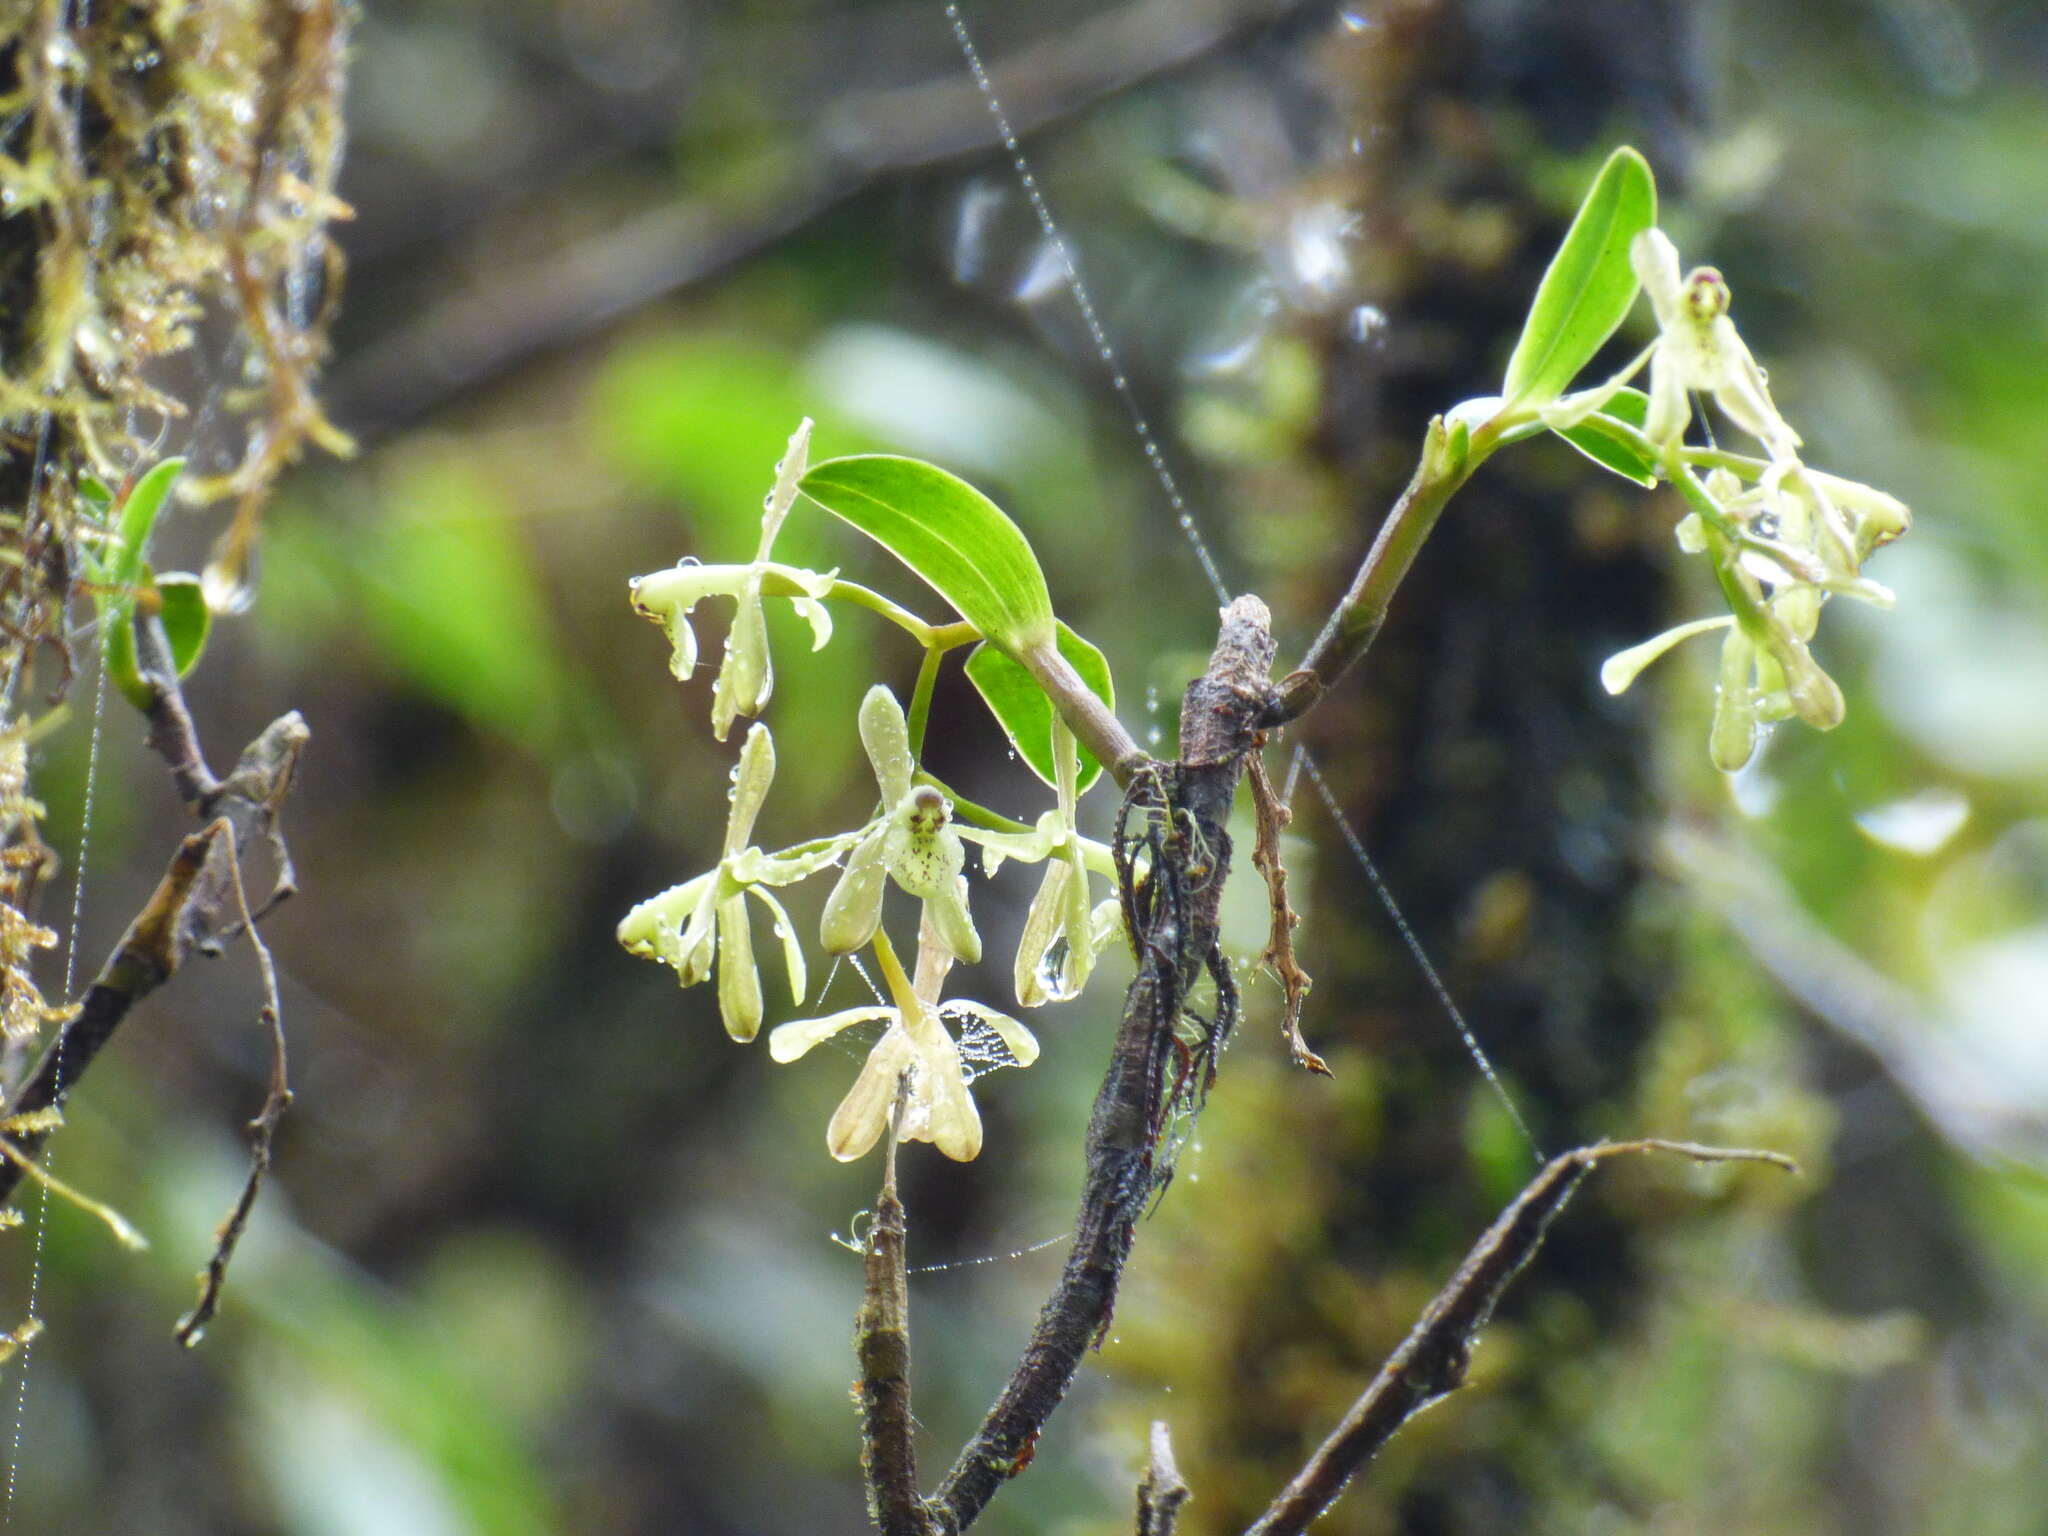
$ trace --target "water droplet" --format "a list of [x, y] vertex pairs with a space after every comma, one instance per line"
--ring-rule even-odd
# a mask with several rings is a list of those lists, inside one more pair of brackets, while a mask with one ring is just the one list
[[1348, 6], [1340, 10], [1338, 17], [1339, 25], [1345, 32], [1355, 35], [1366, 32], [1374, 26], [1374, 20], [1362, 7]]
[[254, 558], [231, 554], [208, 564], [202, 573], [201, 588], [203, 598], [209, 611], [217, 615], [234, 615], [246, 612], [255, 601]]
[[1351, 341], [1360, 344], [1374, 343], [1383, 340], [1388, 321], [1386, 313], [1377, 305], [1366, 304], [1355, 307], [1350, 313], [1347, 324], [1347, 333]]
[[1157, 684], [1147, 686], [1145, 702], [1145, 708], [1148, 715], [1156, 715], [1160, 707], [1160, 695]]
[[1064, 1002], [1078, 996], [1080, 989], [1070, 984], [1067, 965], [1071, 947], [1065, 936], [1059, 936], [1047, 949], [1040, 959], [1036, 974], [1038, 983], [1049, 1002]]

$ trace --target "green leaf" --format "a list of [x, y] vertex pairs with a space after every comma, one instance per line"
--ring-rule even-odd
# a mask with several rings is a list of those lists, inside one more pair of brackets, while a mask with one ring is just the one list
[[[991, 644], [983, 643], [970, 654], [965, 670], [1027, 765], [1050, 786], [1057, 783], [1052, 749], [1053, 705], [1026, 668]], [[1084, 682], [1107, 705], [1114, 709], [1114, 686], [1104, 654], [1062, 622], [1057, 622], [1057, 650], [1071, 663]], [[1078, 790], [1085, 792], [1099, 774], [1102, 766], [1085, 748], [1080, 748]]]
[[1651, 169], [1637, 150], [1624, 146], [1614, 151], [1595, 180], [1540, 285], [1521, 336], [1509, 361], [1503, 392], [1511, 406], [1542, 405], [1559, 397], [1626, 317], [1639, 286], [1628, 257], [1634, 236], [1656, 223], [1656, 191]]
[[204, 649], [210, 628], [211, 612], [204, 598], [199, 576], [186, 572], [172, 572], [157, 577], [156, 590], [160, 605], [160, 616], [178, 677], [188, 676], [196, 665]]
[[[1588, 458], [1615, 473], [1646, 487], [1652, 487], [1658, 482], [1658, 472], [1654, 463], [1626, 443], [1601, 431], [1590, 418], [1571, 427], [1559, 430], [1557, 434]], [[1640, 431], [1647, 419], [1648, 396], [1632, 387], [1618, 391], [1595, 416], [1605, 415]]]
[[[107, 569], [107, 581], [125, 593], [131, 593], [141, 574], [146, 547], [155, 521], [185, 463], [182, 457], [173, 457], [158, 463], [134, 482], [121, 508], [118, 530], [119, 546]], [[132, 603], [132, 595], [119, 599], [125, 606]]]
[[889, 455], [862, 455], [829, 460], [813, 467], [800, 484], [804, 494], [883, 545], [940, 593], [982, 636], [1012, 655], [1053, 638], [1055, 622], [1044, 576], [1023, 533], [990, 499], [950, 473], [919, 460]]

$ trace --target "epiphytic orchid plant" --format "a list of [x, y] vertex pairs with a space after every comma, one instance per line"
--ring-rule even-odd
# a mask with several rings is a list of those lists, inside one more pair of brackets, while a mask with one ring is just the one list
[[[750, 727], [733, 774], [724, 852], [716, 868], [636, 906], [618, 929], [626, 948], [671, 964], [686, 987], [717, 973], [720, 1014], [735, 1041], [753, 1040], [765, 1017], [746, 901], [763, 905], [783, 946], [793, 1005], [804, 1002], [808, 976], [803, 943], [772, 890], [843, 864], [824, 908], [818, 946], [831, 957], [870, 951], [889, 987], [888, 1003], [785, 1024], [774, 1033], [775, 1059], [791, 1061], [842, 1027], [887, 1018], [887, 1028], [828, 1133], [828, 1150], [843, 1160], [863, 1155], [879, 1139], [900, 1076], [907, 1081], [908, 1109], [897, 1117], [902, 1138], [929, 1140], [954, 1159], [976, 1156], [982, 1137], [949, 1023], [974, 1032], [982, 1058], [1024, 1066], [1037, 1055], [1031, 1034], [1005, 1014], [971, 999], [940, 1000], [940, 987], [954, 962], [978, 963], [983, 948], [972, 918], [965, 843], [981, 844], [986, 874], [1005, 861], [1049, 865], [1013, 964], [1018, 1004], [1030, 1008], [1077, 994], [1114, 929], [1115, 901], [1092, 902], [1089, 878], [1113, 878], [1110, 849], [1078, 833], [1076, 801], [1101, 773], [1050, 702], [1086, 690], [1106, 713], [1115, 700], [1102, 653], [1054, 619], [1044, 579], [1024, 535], [989, 500], [938, 468], [906, 459], [870, 455], [808, 466], [809, 421], [794, 433], [767, 499], [756, 559], [744, 565], [685, 564], [635, 581], [633, 605], [668, 632], [675, 676], [687, 681], [698, 662], [691, 612], [711, 595], [736, 600], [712, 705], [713, 730], [722, 740], [736, 718], [763, 710], [775, 683], [763, 604], [784, 598], [811, 623], [815, 650], [832, 638], [831, 604], [866, 609], [895, 623], [924, 647], [925, 658], [908, 713], [885, 685], [863, 698], [856, 724], [881, 791], [877, 811], [864, 825], [768, 854], [750, 842], [774, 776], [774, 743], [765, 722]], [[1053, 789], [1055, 804], [1029, 823], [969, 803], [922, 767], [920, 755], [939, 663], [952, 651], [971, 646], [965, 669], [1023, 758]], [[959, 618], [930, 624], [868, 587], [771, 560], [773, 540], [801, 493], [886, 545], [952, 604]], [[886, 897], [891, 884], [922, 905], [910, 982], [888, 935]]]
[[[862, 824], [771, 853], [751, 841], [775, 768], [767, 724], [749, 728], [734, 772], [728, 828], [716, 867], [632, 909], [618, 929], [627, 949], [672, 964], [685, 987], [717, 974], [721, 1014], [735, 1040], [754, 1039], [768, 1014], [754, 957], [749, 900], [765, 908], [785, 950], [792, 1014], [802, 1015], [810, 970], [790, 918], [772, 891], [838, 867], [816, 940], [826, 955], [870, 953], [887, 989], [875, 1004], [779, 1021], [768, 1036], [774, 1059], [792, 1062], [850, 1026], [881, 1024], [881, 1034], [826, 1130], [830, 1154], [846, 1161], [885, 1146], [856, 1335], [870, 1508], [885, 1532], [962, 1531], [1023, 1465], [1089, 1347], [1105, 1333], [1141, 1214], [1171, 1176], [1176, 1118], [1200, 1106], [1239, 1003], [1217, 943], [1233, 799], [1248, 777], [1274, 921], [1264, 960], [1284, 984], [1284, 1029], [1297, 1064], [1326, 1071], [1298, 1031], [1308, 979], [1295, 962], [1278, 834], [1287, 817], [1258, 763], [1267, 734], [1304, 716], [1370, 645], [1405, 574], [1451, 496], [1498, 449], [1548, 431], [1640, 487], [1672, 486], [1685, 504], [1677, 544], [1709, 563], [1729, 611], [1680, 626], [1608, 659], [1600, 678], [1612, 693], [1689, 635], [1724, 632], [1710, 756], [1727, 771], [1747, 763], [1769, 723], [1794, 717], [1823, 730], [1840, 723], [1845, 700], [1808, 649], [1825, 603], [1836, 595], [1889, 605], [1863, 563], [1909, 525], [1906, 507], [1875, 489], [1812, 468], [1732, 317], [1729, 284], [1709, 266], [1686, 272], [1656, 221], [1655, 182], [1640, 155], [1621, 148], [1601, 170], [1538, 289], [1499, 394], [1469, 400], [1430, 421], [1418, 466], [1337, 608], [1297, 668], [1275, 681], [1269, 613], [1255, 596], [1230, 601], [1208, 669], [1187, 688], [1178, 760], [1155, 761], [1119, 725], [1102, 654], [1055, 618], [1044, 578], [1024, 534], [987, 498], [939, 468], [906, 458], [864, 455], [807, 466], [808, 421], [776, 471], [754, 560], [738, 565], [685, 564], [634, 581], [633, 605], [667, 630], [679, 679], [698, 664], [690, 613], [709, 595], [735, 599], [711, 711], [716, 736], [767, 706], [774, 684], [763, 605], [786, 599], [828, 644], [834, 605], [869, 610], [906, 631], [925, 653], [908, 709], [879, 684], [860, 703], [856, 725], [878, 785], [876, 808]], [[1085, 1181], [1067, 1265], [1010, 1380], [936, 1492], [918, 1491], [909, 1396], [905, 1215], [896, 1191], [894, 1147], [918, 1139], [961, 1161], [979, 1153], [984, 1129], [969, 1090], [973, 1064], [1029, 1065], [1039, 1051], [1030, 1030], [984, 1002], [943, 996], [952, 968], [982, 959], [968, 872], [968, 842], [980, 844], [984, 876], [1006, 861], [1045, 865], [1012, 966], [1016, 1005], [1029, 1008], [1075, 996], [1118, 930], [1130, 940], [1137, 965], [1087, 1132]], [[1791, 1164], [1776, 1154], [1650, 1140], [1583, 1147], [1550, 1160], [1479, 1244], [1351, 1411], [1253, 1529], [1299, 1533], [1409, 1416], [1461, 1383], [1474, 1335], [1583, 1175], [1614, 1155], [1654, 1151]], [[964, 670], [1054, 802], [1030, 821], [1001, 816], [958, 795], [921, 761], [934, 684], [945, 657], [972, 646]], [[771, 558], [777, 531], [805, 498], [887, 547], [949, 604], [955, 616], [931, 623], [875, 590]], [[1619, 373], [1589, 387], [1571, 388], [1647, 290], [1657, 333]], [[1106, 767], [1125, 795], [1112, 846], [1081, 835], [1076, 804]], [[1183, 1488], [1156, 1440], [1140, 1527], [1168, 1531]], [[1691, 436], [1699, 395], [1761, 451], [1743, 454]], [[900, 961], [891, 936], [891, 889], [919, 904], [913, 960]], [[1203, 982], [1214, 989], [1206, 1015], [1188, 1004]]]
[[[715, 735], [768, 706], [775, 682], [763, 605], [786, 600], [811, 626], [814, 650], [832, 639], [834, 606], [880, 614], [925, 650], [908, 711], [880, 684], [863, 699], [856, 724], [880, 788], [876, 812], [865, 824], [767, 854], [749, 841], [774, 773], [774, 746], [765, 723], [750, 728], [734, 771], [724, 852], [716, 868], [633, 908], [618, 929], [627, 949], [672, 964], [685, 987], [717, 974], [721, 1015], [735, 1041], [753, 1040], [766, 1016], [746, 904], [761, 904], [782, 944], [793, 1007], [808, 989], [804, 945], [773, 890], [839, 866], [817, 942], [832, 957], [871, 951], [891, 990], [887, 1004], [782, 1025], [773, 1054], [789, 1061], [844, 1025], [887, 1016], [888, 1028], [827, 1138], [834, 1157], [858, 1157], [879, 1139], [877, 1063], [886, 1060], [909, 1083], [903, 1137], [931, 1140], [952, 1157], [973, 1157], [981, 1136], [944, 1020], [980, 1019], [1003, 1045], [996, 1059], [1025, 1065], [1037, 1049], [1024, 1028], [979, 1002], [942, 1003], [938, 990], [952, 964], [980, 961], [964, 844], [979, 843], [985, 874], [1006, 860], [1046, 865], [1012, 968], [1016, 1004], [1029, 1008], [1076, 996], [1117, 927], [1117, 904], [1090, 887], [1116, 876], [1111, 849], [1080, 834], [1075, 809], [1118, 741], [1110, 671], [1100, 652], [1055, 618], [1044, 578], [1026, 537], [989, 499], [940, 468], [911, 459], [873, 454], [808, 465], [809, 421], [797, 428], [766, 499], [759, 546], [748, 564], [684, 563], [633, 582], [633, 606], [667, 631], [675, 676], [688, 681], [699, 661], [691, 613], [713, 595], [735, 600], [711, 705]], [[1908, 529], [1908, 509], [1880, 490], [1811, 468], [1732, 317], [1730, 286], [1711, 266], [1683, 272], [1673, 243], [1655, 226], [1656, 190], [1646, 162], [1622, 148], [1602, 168], [1538, 291], [1499, 395], [1469, 400], [1432, 422], [1418, 469], [1351, 590], [1301, 667], [1282, 682], [1274, 724], [1301, 715], [1368, 644], [1398, 583], [1446, 501], [1494, 451], [1548, 429], [1611, 472], [1647, 488], [1669, 483], [1689, 507], [1675, 532], [1681, 550], [1708, 560], [1729, 611], [1682, 624], [1608, 659], [1600, 679], [1615, 694], [1680, 641], [1709, 631], [1724, 635], [1710, 754], [1724, 771], [1747, 763], [1766, 724], [1791, 717], [1825, 730], [1843, 718], [1843, 694], [1809, 651], [1824, 603], [1838, 594], [1888, 607], [1892, 594], [1861, 571], [1870, 554]], [[945, 656], [970, 646], [965, 670], [1025, 761], [1053, 791], [1054, 804], [1028, 822], [965, 801], [920, 762], [934, 683]], [[876, 590], [771, 558], [779, 528], [805, 498], [880, 542], [949, 603], [955, 616], [930, 623]], [[1640, 291], [1649, 296], [1656, 336], [1612, 378], [1575, 391], [1569, 387], [1628, 315]], [[1752, 455], [1690, 440], [1698, 394], [1762, 450]], [[898, 961], [886, 923], [891, 885], [922, 906], [912, 965]]]

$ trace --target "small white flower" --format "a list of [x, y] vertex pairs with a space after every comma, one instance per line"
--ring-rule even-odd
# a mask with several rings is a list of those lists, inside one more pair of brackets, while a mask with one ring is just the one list
[[773, 780], [776, 756], [767, 726], [757, 723], [749, 731], [733, 774], [730, 813], [719, 865], [709, 872], [635, 906], [620, 923], [617, 936], [627, 951], [671, 964], [685, 988], [705, 979], [717, 965], [720, 1013], [729, 1034], [742, 1043], [755, 1037], [763, 1018], [762, 994], [745, 903], [749, 895], [767, 907], [782, 945], [793, 999], [800, 1002], [807, 988], [804, 956], [786, 910], [764, 887], [791, 884], [834, 862], [851, 840], [842, 836], [772, 856], [749, 844], [753, 827]]
[[1689, 392], [1710, 393], [1728, 419], [1763, 443], [1772, 460], [1792, 459], [1801, 440], [1772, 403], [1764, 375], [1729, 317], [1730, 291], [1718, 269], [1700, 266], [1681, 277], [1678, 252], [1663, 231], [1652, 228], [1637, 234], [1631, 248], [1631, 263], [1650, 300], [1660, 332], [1649, 359], [1650, 381], [1646, 435], [1661, 447], [1681, 438], [1690, 417]]
[[[864, 1155], [886, 1131], [901, 1082], [908, 1077], [908, 1097], [901, 1126], [901, 1140], [927, 1140], [954, 1161], [972, 1160], [980, 1151], [984, 1134], [957, 1045], [942, 1018], [939, 995], [953, 960], [929, 921], [922, 930], [915, 985], [906, 982], [891, 949], [880, 947], [877, 954], [892, 997], [891, 1004], [856, 1008], [778, 1026], [770, 1035], [770, 1053], [777, 1062], [790, 1062], [850, 1026], [882, 1019], [887, 1024], [854, 1084], [833, 1115], [827, 1130], [828, 1149], [834, 1158], [846, 1162]], [[997, 1034], [1018, 1066], [1031, 1065], [1039, 1048], [1030, 1031], [1013, 1019], [974, 1001], [952, 1000], [943, 1011], [972, 1016]]]
[[671, 638], [671, 672], [686, 681], [695, 671], [699, 648], [687, 618], [697, 603], [711, 595], [730, 595], [737, 600], [713, 697], [712, 723], [716, 737], [723, 741], [736, 717], [757, 715], [773, 693], [773, 669], [762, 602], [764, 593], [788, 597], [813, 629], [813, 651], [823, 648], [832, 634], [831, 616], [821, 600], [832, 588], [835, 576], [770, 562], [772, 544], [795, 498], [805, 469], [812, 422], [806, 417], [792, 437], [764, 506], [761, 541], [754, 562], [742, 565], [683, 564], [633, 580], [629, 590], [634, 609], [661, 625]]
[[820, 939], [828, 953], [849, 954], [870, 942], [879, 926], [887, 877], [924, 903], [925, 920], [952, 956], [965, 963], [978, 963], [982, 946], [969, 912], [964, 868], [965, 852], [959, 832], [951, 825], [951, 804], [937, 788], [914, 784], [914, 765], [904, 713], [887, 687], [878, 684], [866, 694], [859, 712], [860, 733], [881, 790], [883, 811], [863, 832], [824, 908]]

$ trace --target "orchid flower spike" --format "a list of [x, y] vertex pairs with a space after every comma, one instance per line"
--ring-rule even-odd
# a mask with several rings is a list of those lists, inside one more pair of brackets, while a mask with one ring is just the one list
[[820, 939], [829, 954], [849, 954], [870, 942], [879, 926], [886, 880], [891, 877], [905, 892], [923, 900], [925, 919], [949, 953], [964, 963], [978, 963], [982, 945], [969, 913], [962, 840], [952, 825], [952, 803], [935, 787], [913, 783], [915, 769], [905, 717], [890, 689], [879, 683], [866, 694], [859, 711], [859, 731], [881, 790], [882, 812], [863, 832], [824, 908]]
[[795, 500], [806, 466], [812, 422], [806, 417], [792, 436], [764, 505], [761, 539], [754, 562], [743, 565], [704, 565], [691, 562], [634, 579], [629, 590], [635, 610], [664, 627], [672, 643], [671, 670], [680, 681], [693, 675], [699, 651], [688, 618], [695, 605], [709, 595], [729, 595], [737, 600], [713, 697], [712, 720], [715, 736], [723, 742], [738, 715], [757, 716], [773, 692], [773, 669], [762, 601], [764, 594], [788, 597], [813, 630], [813, 651], [823, 648], [832, 634], [831, 616], [821, 600], [832, 590], [835, 573], [813, 571], [777, 564], [769, 559], [774, 539]]
[[753, 827], [775, 775], [775, 754], [768, 727], [758, 722], [749, 730], [732, 776], [731, 805], [720, 862], [714, 869], [635, 906], [619, 924], [618, 939], [629, 952], [673, 965], [683, 986], [696, 985], [717, 969], [719, 1007], [728, 1034], [742, 1043], [755, 1037], [763, 1018], [763, 999], [746, 906], [749, 895], [768, 909], [782, 946], [793, 1000], [801, 1001], [808, 987], [803, 953], [786, 910], [765, 887], [786, 885], [804, 878], [836, 860], [851, 841], [848, 837], [829, 839], [771, 855], [750, 844]]
[[849, 1026], [880, 1020], [886, 1025], [854, 1084], [831, 1118], [827, 1133], [828, 1151], [840, 1162], [859, 1158], [875, 1145], [888, 1127], [900, 1083], [908, 1078], [908, 1098], [900, 1130], [901, 1140], [927, 1140], [954, 1161], [972, 1160], [982, 1147], [983, 1132], [960, 1051], [946, 1023], [984, 1027], [1000, 1040], [1011, 1062], [1028, 1067], [1038, 1056], [1037, 1040], [1021, 1023], [979, 1003], [958, 999], [940, 1006], [941, 987], [954, 959], [928, 916], [922, 927], [914, 984], [907, 981], [890, 945], [877, 944], [877, 956], [892, 1001], [885, 1005], [861, 1007], [777, 1026], [770, 1034], [770, 1053], [777, 1062], [791, 1062]]

